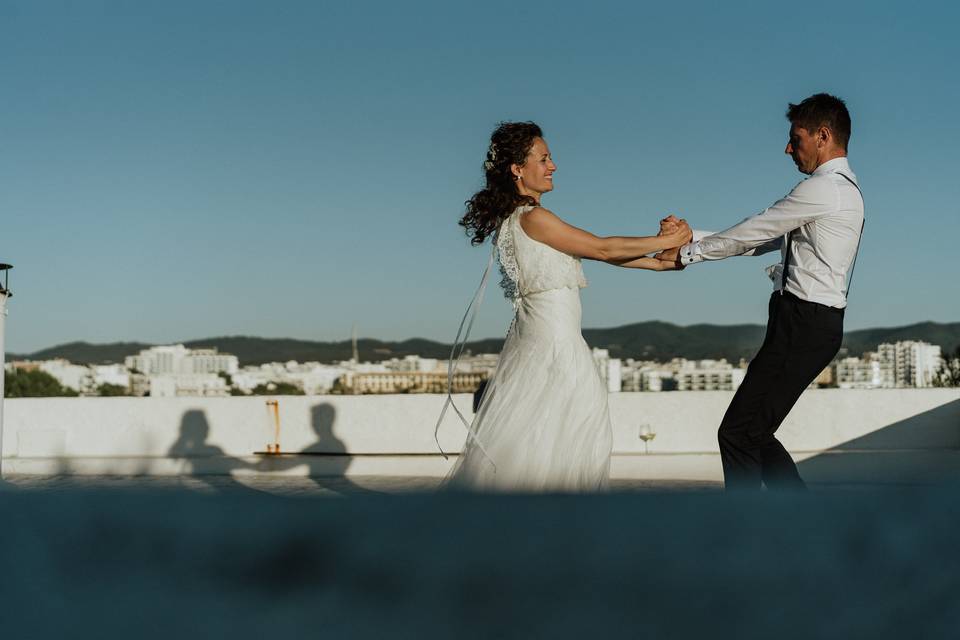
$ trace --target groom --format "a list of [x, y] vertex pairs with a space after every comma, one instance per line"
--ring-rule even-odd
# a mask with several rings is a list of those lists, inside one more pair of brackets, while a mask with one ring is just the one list
[[831, 361], [841, 346], [847, 294], [863, 226], [864, 206], [857, 180], [846, 158], [852, 122], [843, 100], [821, 92], [789, 107], [786, 114], [791, 126], [785, 153], [791, 156], [799, 171], [810, 176], [799, 183], [788, 195], [761, 212], [728, 229], [658, 255], [662, 259], [678, 261], [685, 265], [743, 255], [760, 255], [780, 248], [782, 262], [769, 270], [776, 288], [769, 302], [769, 315], [764, 342], [753, 360], [720, 425], [718, 436], [726, 488], [759, 489], [762, 482], [769, 489], [805, 489], [793, 460], [774, 435], [802, 392]]

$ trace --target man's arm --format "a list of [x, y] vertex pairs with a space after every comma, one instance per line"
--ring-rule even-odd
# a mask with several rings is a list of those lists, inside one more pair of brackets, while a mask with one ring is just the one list
[[737, 255], [760, 255], [779, 249], [786, 234], [836, 209], [836, 191], [829, 179], [810, 178], [799, 183], [788, 195], [757, 215], [750, 217], [728, 229], [687, 244], [680, 249], [680, 259], [685, 264], [691, 264], [705, 260], [718, 260]]
[[758, 256], [775, 251], [779, 251], [782, 247], [785, 236], [782, 236], [757, 246], [739, 255], [748, 256]]

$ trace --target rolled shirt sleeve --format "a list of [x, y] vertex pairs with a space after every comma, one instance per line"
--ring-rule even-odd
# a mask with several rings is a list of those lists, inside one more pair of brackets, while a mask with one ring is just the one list
[[694, 241], [681, 247], [679, 254], [680, 260], [683, 265], [687, 265], [694, 264], [703, 260], [699, 241]]
[[690, 243], [681, 248], [680, 255], [682, 264], [692, 264], [706, 260], [718, 260], [737, 255], [760, 255], [780, 248], [787, 233], [835, 210], [837, 198], [835, 186], [826, 178], [812, 177], [801, 182], [785, 197], [763, 211], [725, 230]]

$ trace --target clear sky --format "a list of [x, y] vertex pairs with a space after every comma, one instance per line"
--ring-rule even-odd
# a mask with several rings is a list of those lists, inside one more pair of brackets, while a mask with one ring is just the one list
[[[957, 10], [955, 3], [811, 2], [806, 3], [314, 2], [172, 1], [140, 2], [0, 0], [0, 261], [14, 263], [6, 349], [21, 353], [72, 340], [165, 342], [228, 334], [332, 340], [348, 338], [353, 322], [363, 337], [451, 339], [484, 266], [489, 248], [471, 248], [457, 223], [465, 200], [480, 186], [488, 135], [500, 119], [532, 119], [542, 124], [560, 170], [544, 204], [572, 223], [599, 234], [654, 234], [661, 216], [677, 212], [698, 228], [723, 229], [784, 196], [801, 177], [785, 154], [787, 103], [824, 90], [845, 98], [854, 119], [849, 159], [866, 195], [867, 226], [847, 316], [847, 329], [960, 319], [956, 239], [960, 234], [960, 183], [955, 152], [960, 147]], [[692, 323], [763, 323], [770, 286], [761, 269], [775, 258], [735, 258], [662, 275], [587, 262], [583, 326], [604, 327], [654, 319]], [[511, 310], [494, 285], [473, 335], [503, 336]]]

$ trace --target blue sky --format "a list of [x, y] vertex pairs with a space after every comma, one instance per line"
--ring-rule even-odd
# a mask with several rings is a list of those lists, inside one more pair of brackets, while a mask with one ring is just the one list
[[[868, 222], [847, 317], [847, 329], [960, 319], [954, 239], [960, 234], [956, 107], [960, 98], [955, 67], [960, 51], [954, 31], [960, 12], [949, 3], [658, 3], [653, 9], [633, 3], [449, 2], [61, 2], [0, 0], [0, 176], [0, 260], [13, 263], [7, 351], [25, 352], [72, 340], [165, 342], [228, 334], [344, 340], [355, 322], [364, 337], [450, 339], [483, 269], [489, 249], [471, 248], [457, 223], [465, 199], [480, 186], [488, 134], [501, 119], [533, 119], [543, 126], [560, 171], [544, 204], [572, 223], [600, 234], [653, 234], [660, 216], [677, 212], [699, 228], [723, 229], [781, 197], [802, 177], [782, 151], [787, 134], [786, 104], [822, 90], [845, 98], [855, 123], [849, 156], [866, 195]], [[583, 326], [602, 327], [654, 319], [683, 323], [765, 323], [767, 256], [699, 265], [680, 273], [658, 274], [587, 263]], [[478, 338], [503, 335], [511, 308], [492, 288], [474, 331]]]

